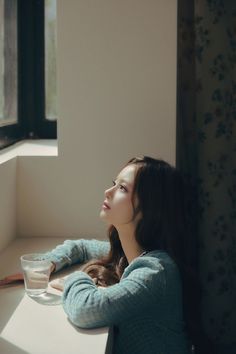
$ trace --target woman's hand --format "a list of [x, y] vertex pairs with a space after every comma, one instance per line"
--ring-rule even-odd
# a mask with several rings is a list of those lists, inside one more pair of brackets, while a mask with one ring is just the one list
[[24, 280], [23, 273], [17, 273], [15, 274], [14, 274], [7, 276], [2, 279], [0, 279], [0, 287], [3, 286], [9, 285], [15, 283], [19, 282], [23, 282]]
[[[0, 287], [7, 286], [5, 285], [10, 285], [16, 283], [25, 281], [24, 280], [24, 278], [23, 273], [19, 272], [19, 273], [12, 274], [5, 277], [1, 279], [0, 280]], [[51, 261], [50, 275], [55, 269], [56, 265], [52, 262]]]
[[56, 269], [56, 264], [53, 262], [51, 262], [50, 275], [53, 271], [54, 273], [55, 267]]
[[51, 286], [56, 289], [62, 291], [64, 290], [64, 286], [65, 278], [57, 278], [59, 279], [52, 280], [50, 283]]

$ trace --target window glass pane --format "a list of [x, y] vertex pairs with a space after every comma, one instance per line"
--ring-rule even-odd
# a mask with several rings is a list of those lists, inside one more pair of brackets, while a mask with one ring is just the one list
[[46, 119], [51, 120], [56, 120], [57, 116], [57, 83], [56, 60], [56, 45], [57, 39], [56, 16], [56, 0], [46, 0], [45, 3], [45, 103]]
[[0, 0], [0, 126], [12, 124], [17, 122], [17, 0]]
[[0, 124], [3, 118], [4, 105], [3, 92], [4, 87], [3, 83], [4, 79], [4, 61], [3, 57], [4, 53], [4, 0], [0, 0]]

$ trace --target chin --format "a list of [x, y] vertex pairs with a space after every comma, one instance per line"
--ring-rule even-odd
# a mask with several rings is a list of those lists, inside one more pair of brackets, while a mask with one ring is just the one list
[[102, 209], [99, 216], [101, 217], [99, 218], [105, 221], [108, 221], [108, 219], [106, 214]]

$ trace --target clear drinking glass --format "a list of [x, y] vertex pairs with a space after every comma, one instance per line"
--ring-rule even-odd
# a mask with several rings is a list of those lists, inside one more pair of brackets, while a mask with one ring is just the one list
[[49, 281], [51, 266], [51, 261], [43, 259], [43, 254], [34, 253], [30, 254], [25, 254], [20, 257], [21, 261], [21, 266], [23, 271], [24, 277], [24, 281], [26, 293], [30, 296], [38, 296], [47, 292], [48, 285]]

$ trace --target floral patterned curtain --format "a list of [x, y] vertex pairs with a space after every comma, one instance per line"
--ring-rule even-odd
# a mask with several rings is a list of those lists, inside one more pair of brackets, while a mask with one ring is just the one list
[[178, 87], [177, 132], [177, 166], [187, 175], [193, 186], [193, 202], [195, 206], [195, 217], [192, 228], [196, 235], [198, 242], [198, 270], [203, 291], [201, 307], [202, 323], [205, 332], [213, 342], [216, 354], [231, 354], [236, 353], [236, 0], [179, 0], [178, 21]]

